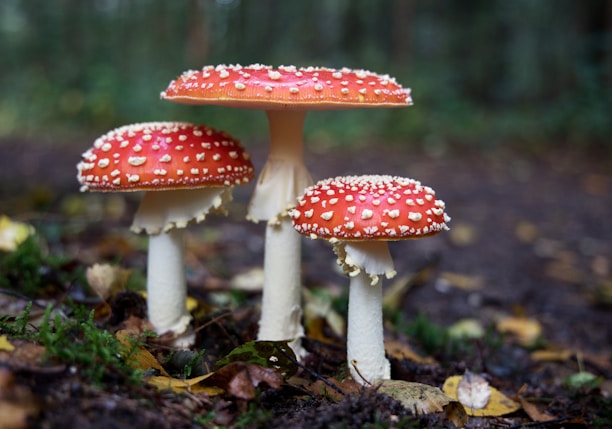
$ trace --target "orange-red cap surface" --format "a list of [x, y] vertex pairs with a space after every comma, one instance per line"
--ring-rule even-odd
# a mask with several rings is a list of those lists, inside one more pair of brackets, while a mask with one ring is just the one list
[[249, 182], [254, 174], [254, 169], [249, 157], [239, 142], [226, 133], [206, 126], [180, 122], [150, 122], [123, 126], [107, 133], [96, 140], [93, 146], [82, 155], [82, 160], [78, 165], [78, 179], [82, 186], [81, 190], [112, 191], [160, 190], [195, 188], [209, 186], [230, 186]]
[[317, 67], [299, 68], [292, 66], [281, 66], [277, 68], [257, 64], [249, 66], [229, 65], [207, 66], [200, 70], [189, 70], [170, 83], [167, 89], [161, 93], [161, 98], [181, 103], [221, 105], [240, 108], [312, 110], [325, 109], [339, 109], [363, 107], [404, 107], [412, 104], [410, 90], [403, 87], [392, 77], [363, 70], [337, 69]]
[[323, 180], [308, 188], [298, 202], [297, 206], [291, 213], [295, 229], [302, 234], [321, 238], [341, 240], [396, 240], [422, 237], [436, 234], [448, 228], [446, 224], [450, 219], [446, 213], [444, 202], [436, 198], [433, 190], [415, 180], [400, 177], [380, 175], [339, 177]]

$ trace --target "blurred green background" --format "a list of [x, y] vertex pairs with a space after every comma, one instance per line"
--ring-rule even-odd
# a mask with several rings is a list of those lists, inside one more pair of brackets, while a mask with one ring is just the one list
[[612, 101], [612, 0], [537, 0], [333, 0], [309, 1], [253, 0], [1, 0], [0, 9], [0, 138], [20, 137], [50, 140], [85, 134], [100, 134], [125, 123], [154, 120], [191, 120], [223, 128], [242, 139], [267, 136], [267, 125], [263, 113], [220, 108], [179, 105], [159, 100], [159, 93], [181, 72], [208, 64], [232, 63], [363, 68], [395, 76], [401, 84], [412, 88], [415, 105], [408, 109], [356, 110], [348, 112], [318, 112], [309, 114], [306, 126], [307, 138], [343, 144], [378, 139], [436, 147], [459, 143], [492, 146], [509, 143], [534, 148], [565, 145], [610, 145]]

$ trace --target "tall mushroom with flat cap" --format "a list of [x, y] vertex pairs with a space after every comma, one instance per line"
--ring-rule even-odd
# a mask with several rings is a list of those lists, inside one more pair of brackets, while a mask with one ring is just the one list
[[249, 183], [255, 173], [248, 155], [238, 141], [228, 134], [203, 125], [178, 122], [151, 122], [124, 126], [111, 131], [95, 140], [93, 147], [86, 151], [77, 167], [81, 191], [146, 191], [138, 209], [131, 228], [136, 232], [145, 231], [149, 236], [147, 283], [148, 318], [158, 334], [169, 332], [176, 334], [175, 346], [189, 347], [196, 337], [187, 330], [191, 317], [186, 308], [186, 284], [183, 263], [183, 229], [191, 222], [201, 222], [209, 212], [223, 212], [223, 203], [230, 200], [232, 186]]
[[395, 275], [394, 265], [388, 249], [388, 241], [419, 238], [433, 235], [448, 229], [446, 223], [451, 220], [445, 212], [445, 203], [437, 198], [433, 190], [412, 179], [382, 175], [337, 177], [323, 180], [308, 188], [298, 200], [297, 206], [290, 212], [295, 229], [302, 234], [314, 238], [324, 238], [333, 243], [338, 262], [350, 277], [347, 340], [347, 359], [353, 378], [363, 384], [390, 377], [390, 366], [385, 356], [383, 336], [382, 301], [382, 274], [389, 278]]
[[281, 340], [294, 339], [291, 345], [298, 356], [304, 355], [299, 338], [303, 335], [300, 298], [300, 238], [292, 229], [287, 213], [304, 188], [312, 184], [312, 179], [303, 161], [303, 126], [306, 114], [310, 110], [388, 107], [404, 107], [412, 104], [409, 89], [405, 89], [392, 77], [362, 70], [283, 66], [277, 68], [261, 65], [218, 65], [185, 72], [170, 84], [160, 96], [164, 99], [180, 103], [217, 105], [237, 108], [266, 110], [270, 131], [270, 149], [267, 161], [261, 172], [249, 207], [248, 218], [254, 221], [267, 220], [264, 263], [264, 285], [259, 333], [260, 340]]

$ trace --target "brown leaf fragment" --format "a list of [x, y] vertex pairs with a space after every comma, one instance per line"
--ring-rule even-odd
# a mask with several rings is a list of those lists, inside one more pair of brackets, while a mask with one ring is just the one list
[[385, 350], [388, 356], [395, 359], [402, 360], [406, 359], [417, 363], [427, 365], [436, 363], [435, 359], [429, 356], [422, 356], [415, 351], [407, 344], [401, 342], [397, 340], [390, 340], [385, 342]]
[[523, 409], [528, 416], [534, 421], [539, 422], [543, 422], [550, 421], [556, 419], [556, 417], [549, 414], [545, 412], [540, 410], [537, 406], [525, 398], [519, 397], [519, 401]]
[[23, 340], [14, 340], [10, 343], [15, 347], [11, 352], [0, 351], [0, 363], [8, 366], [14, 370], [20, 370], [36, 372], [49, 372], [62, 371], [65, 367], [64, 365], [52, 366], [45, 359], [45, 355], [46, 351], [45, 347], [35, 343]]
[[457, 396], [459, 401], [466, 407], [474, 409], [480, 409], [485, 408], [491, 396], [491, 388], [488, 382], [481, 376], [468, 371], [467, 370], [457, 385]]
[[211, 386], [215, 386], [225, 390], [226, 394], [241, 399], [249, 400], [255, 398], [257, 392], [257, 388], [263, 388], [268, 387], [274, 389], [279, 389], [284, 380], [282, 374], [271, 368], [266, 368], [259, 365], [237, 361], [226, 365], [219, 369], [206, 380], [205, 384]]
[[156, 358], [147, 350], [141, 347], [137, 347], [130, 342], [129, 334], [124, 330], [116, 332], [115, 336], [122, 344], [126, 346], [127, 350], [125, 358], [131, 367], [145, 371], [152, 369], [157, 370], [161, 375], [165, 376], [169, 375]]
[[39, 413], [39, 407], [35, 398], [29, 388], [16, 384], [12, 373], [7, 368], [0, 368], [0, 428], [5, 429], [24, 429], [28, 427], [28, 419]]
[[540, 337], [542, 333], [542, 326], [536, 319], [525, 317], [519, 317], [509, 316], [498, 321], [496, 326], [498, 331], [509, 335], [516, 339], [519, 344], [525, 347], [529, 347], [534, 345]]

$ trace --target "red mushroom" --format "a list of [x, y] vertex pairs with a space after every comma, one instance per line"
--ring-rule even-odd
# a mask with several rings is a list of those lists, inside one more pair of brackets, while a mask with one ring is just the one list
[[172, 122], [151, 122], [120, 127], [98, 138], [91, 149], [86, 151], [77, 167], [81, 191], [147, 191], [135, 216], [132, 228], [135, 232], [146, 231], [149, 235], [147, 282], [147, 299], [149, 320], [158, 334], [171, 332], [178, 336], [175, 346], [190, 346], [195, 338], [191, 332], [184, 335], [191, 319], [186, 307], [186, 285], [183, 264], [183, 230], [191, 221], [202, 222], [209, 211], [223, 211], [222, 203], [231, 199], [232, 186], [248, 183], [252, 179], [254, 171], [250, 158], [238, 142], [228, 134], [203, 125]]
[[266, 110], [270, 131], [270, 150], [268, 159], [260, 174], [249, 208], [248, 218], [254, 221], [267, 220], [264, 266], [264, 285], [259, 335], [260, 340], [294, 340], [291, 344], [297, 355], [303, 356], [299, 338], [304, 335], [301, 324], [300, 283], [300, 237], [293, 232], [287, 213], [304, 188], [312, 184], [312, 179], [303, 162], [303, 123], [308, 110], [389, 107], [404, 107], [412, 104], [409, 89], [404, 89], [392, 77], [362, 70], [283, 66], [277, 68], [261, 65], [240, 66], [236, 65], [219, 65], [188, 71], [172, 82], [160, 96], [164, 99], [180, 103], [218, 105], [238, 108]]
[[384, 352], [382, 313], [382, 289], [381, 274], [391, 278], [395, 273], [387, 241], [427, 237], [448, 229], [446, 223], [451, 220], [446, 213], [444, 202], [436, 198], [433, 190], [412, 179], [398, 177], [373, 175], [341, 177], [323, 180], [308, 188], [291, 213], [295, 229], [302, 234], [314, 238], [324, 238], [333, 243], [338, 262], [350, 277], [347, 343], [347, 356], [352, 375], [358, 381], [362, 383], [390, 378], [390, 368]]

